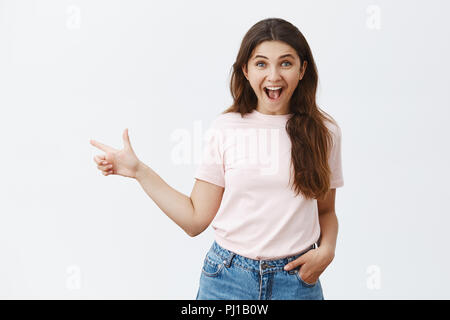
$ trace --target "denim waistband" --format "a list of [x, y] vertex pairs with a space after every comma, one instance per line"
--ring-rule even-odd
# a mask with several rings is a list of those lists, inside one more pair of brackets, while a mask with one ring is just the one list
[[[269, 269], [273, 271], [278, 271], [283, 270], [284, 266], [290, 262], [296, 259], [305, 253], [312, 249], [316, 247], [314, 243], [302, 252], [295, 255], [279, 259], [269, 260], [256, 260], [246, 257], [240, 255], [222, 247], [214, 240], [214, 241], [210, 249], [213, 252], [221, 258], [222, 258], [224, 264], [228, 267], [230, 266], [232, 262], [250, 270], [257, 271]], [[289, 272], [295, 271], [294, 269]]]

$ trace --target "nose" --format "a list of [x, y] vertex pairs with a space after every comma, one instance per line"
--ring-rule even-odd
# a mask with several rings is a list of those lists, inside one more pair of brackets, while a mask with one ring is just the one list
[[280, 73], [277, 67], [276, 66], [272, 66], [269, 71], [267, 78], [270, 81], [275, 83], [280, 80]]

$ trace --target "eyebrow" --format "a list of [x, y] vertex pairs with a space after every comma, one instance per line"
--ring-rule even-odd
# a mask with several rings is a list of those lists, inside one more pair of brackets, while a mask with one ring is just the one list
[[[293, 55], [291, 54], [286, 54], [279, 57], [279, 59], [281, 59], [286, 57], [290, 57], [294, 59], [295, 59]], [[260, 55], [256, 55], [253, 59], [261, 58], [268, 59], [267, 57]]]

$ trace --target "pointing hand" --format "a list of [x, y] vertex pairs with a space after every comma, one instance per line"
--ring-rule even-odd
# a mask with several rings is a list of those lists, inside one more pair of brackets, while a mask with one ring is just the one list
[[94, 160], [97, 164], [97, 168], [102, 171], [103, 175], [115, 174], [124, 176], [125, 177], [136, 178], [136, 173], [140, 162], [131, 146], [128, 134], [128, 129], [125, 129], [123, 133], [123, 138], [124, 148], [120, 150], [111, 147], [95, 140], [90, 140], [90, 144], [105, 152], [105, 155], [95, 155]]

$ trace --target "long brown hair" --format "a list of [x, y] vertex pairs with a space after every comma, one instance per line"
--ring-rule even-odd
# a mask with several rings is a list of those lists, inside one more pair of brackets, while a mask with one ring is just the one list
[[286, 122], [286, 130], [290, 137], [292, 147], [291, 152], [291, 165], [294, 169], [294, 190], [296, 194], [302, 193], [305, 198], [325, 199], [330, 187], [330, 179], [331, 173], [328, 162], [328, 158], [332, 142], [332, 136], [324, 122], [329, 121], [337, 125], [333, 118], [316, 105], [316, 92], [318, 81], [318, 72], [309, 45], [301, 32], [289, 22], [279, 18], [268, 18], [258, 22], [250, 28], [243, 38], [236, 60], [233, 65], [230, 86], [231, 93], [234, 101], [232, 105], [222, 113], [239, 112], [242, 117], [257, 107], [257, 97], [242, 71], [242, 67], [247, 64], [255, 47], [264, 41], [278, 40], [286, 43], [295, 49], [300, 59], [300, 65], [307, 60], [307, 66], [303, 77], [299, 82], [290, 99], [290, 112], [294, 115]]

